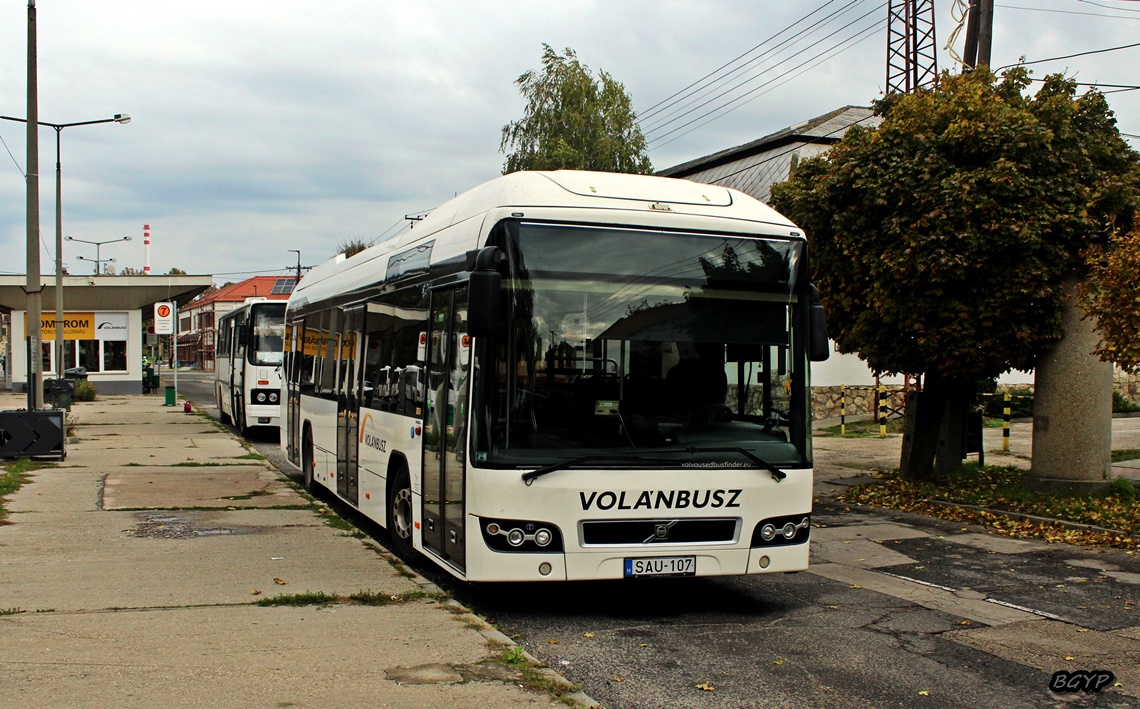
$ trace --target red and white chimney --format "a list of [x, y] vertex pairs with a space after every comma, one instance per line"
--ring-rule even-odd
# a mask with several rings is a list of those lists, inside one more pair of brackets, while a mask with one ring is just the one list
[[150, 275], [150, 261], [149, 257], [150, 243], [150, 227], [149, 224], [144, 225], [144, 234], [145, 256], [143, 275]]

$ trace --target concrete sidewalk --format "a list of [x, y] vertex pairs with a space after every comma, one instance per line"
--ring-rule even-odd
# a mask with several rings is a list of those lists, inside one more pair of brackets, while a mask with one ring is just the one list
[[[236, 438], [207, 418], [164, 405], [161, 396], [101, 396], [97, 402], [76, 403], [69, 418], [76, 430], [63, 463], [33, 473], [32, 480], [8, 500], [9, 515], [0, 534], [0, 707], [353, 707], [533, 707], [557, 704], [548, 694], [525, 688], [516, 669], [495, 662], [505, 638], [396, 563], [374, 542], [334, 528], [268, 464], [255, 458]], [[394, 600], [386, 605], [254, 606], [256, 600], [309, 592], [343, 596], [361, 592]], [[24, 407], [24, 395], [2, 392], [0, 411]]]

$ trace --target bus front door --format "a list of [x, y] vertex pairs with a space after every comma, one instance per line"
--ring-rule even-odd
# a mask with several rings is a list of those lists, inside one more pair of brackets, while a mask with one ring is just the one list
[[359, 406], [356, 382], [359, 375], [357, 338], [357, 332], [362, 326], [363, 312], [362, 307], [344, 311], [337, 355], [337, 486], [337, 493], [353, 505], [358, 505], [359, 485], [358, 445], [359, 423]]
[[471, 361], [470, 340], [466, 333], [468, 288], [464, 286], [433, 291], [430, 318], [425, 399], [422, 514], [423, 520], [423, 545], [448, 563], [460, 570], [465, 568], [464, 500], [465, 490], [466, 406]]

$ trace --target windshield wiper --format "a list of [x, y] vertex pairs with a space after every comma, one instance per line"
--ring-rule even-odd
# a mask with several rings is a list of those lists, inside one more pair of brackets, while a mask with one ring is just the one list
[[527, 485], [531, 485], [534, 479], [559, 470], [588, 461], [601, 459], [622, 460], [657, 461], [674, 459], [649, 458], [643, 457], [641, 453], [655, 454], [666, 453], [720, 453], [733, 452], [743, 455], [760, 467], [768, 471], [776, 482], [781, 482], [788, 474], [746, 449], [738, 447], [710, 448], [686, 447], [688, 448], [645, 449], [635, 453], [620, 454], [612, 453], [586, 455], [557, 462], [523, 474], [522, 479]]
[[603, 459], [616, 460], [648, 460], [637, 454], [629, 453], [620, 454], [616, 453], [603, 453], [601, 454], [590, 454], [557, 462], [523, 474], [522, 479], [527, 485], [531, 485], [534, 479], [542, 476], [586, 461]]

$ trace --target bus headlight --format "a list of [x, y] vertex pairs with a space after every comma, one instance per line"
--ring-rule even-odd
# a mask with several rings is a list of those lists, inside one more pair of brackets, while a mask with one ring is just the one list
[[279, 397], [278, 393], [274, 392], [269, 394], [269, 401], [274, 404], [278, 403]]
[[263, 392], [259, 392], [256, 396], [256, 400], [260, 403], [265, 403], [267, 399], [267, 395]]
[[752, 535], [751, 548], [800, 544], [807, 542], [810, 534], [810, 515], [799, 514], [761, 520], [755, 527]]
[[563, 537], [558, 527], [547, 522], [527, 520], [492, 519], [484, 518], [479, 521], [483, 540], [489, 549], [499, 552], [542, 552], [546, 553], [563, 551]]

